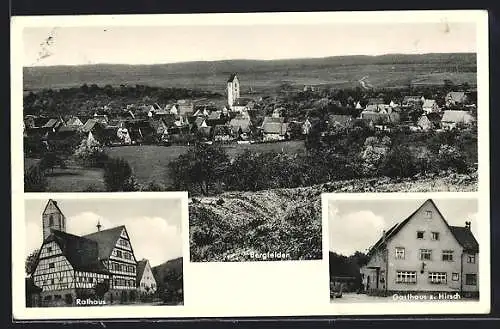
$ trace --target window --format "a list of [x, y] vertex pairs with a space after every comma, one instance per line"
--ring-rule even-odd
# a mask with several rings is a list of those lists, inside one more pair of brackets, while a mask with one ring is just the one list
[[443, 250], [442, 255], [442, 260], [445, 261], [453, 261], [453, 251], [451, 250]]
[[475, 255], [467, 255], [467, 263], [471, 263], [474, 264], [476, 262], [475, 259]]
[[398, 259], [405, 259], [405, 248], [401, 247], [396, 247], [395, 254], [395, 258]]
[[47, 247], [47, 252], [50, 253], [52, 252], [52, 247]]
[[424, 237], [424, 231], [418, 231], [417, 234], [417, 239], [423, 239]]
[[439, 232], [432, 232], [432, 240], [439, 240]]
[[396, 283], [416, 283], [416, 271], [397, 271], [396, 279]]
[[122, 258], [122, 252], [120, 250], [116, 250], [116, 256], [120, 258]]
[[432, 217], [432, 211], [428, 210], [426, 212], [426, 217], [427, 219], [431, 219]]
[[63, 299], [62, 298], [62, 296], [60, 295], [54, 295], [54, 299], [57, 300]]
[[55, 263], [49, 263], [49, 268], [55, 268]]
[[54, 282], [54, 279], [51, 279], [50, 281], [50, 285], [51, 283], [53, 286]]
[[49, 226], [53, 226], [53, 217], [51, 214], [49, 217]]
[[432, 258], [432, 250], [428, 249], [420, 249], [420, 260], [431, 260]]
[[465, 284], [468, 285], [476, 285], [477, 283], [477, 275], [475, 274], [465, 274]]
[[452, 273], [452, 281], [458, 281], [459, 279], [459, 273]]
[[429, 282], [437, 284], [445, 284], [447, 281], [447, 273], [445, 272], [429, 272]]

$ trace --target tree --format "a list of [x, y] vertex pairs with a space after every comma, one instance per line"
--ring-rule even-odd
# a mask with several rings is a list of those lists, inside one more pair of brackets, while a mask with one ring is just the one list
[[49, 170], [53, 171], [53, 168], [57, 165], [61, 165], [63, 162], [61, 158], [54, 152], [46, 152], [40, 162], [39, 165], [42, 170]]
[[115, 158], [107, 161], [104, 168], [104, 181], [107, 191], [113, 192], [120, 191], [135, 191], [139, 189], [138, 184], [133, 174], [132, 169], [127, 161], [121, 158]]
[[439, 163], [441, 169], [446, 170], [455, 170], [460, 173], [465, 173], [467, 170], [467, 164], [465, 156], [455, 147], [450, 145], [445, 144], [440, 147], [438, 155]]
[[47, 187], [47, 181], [45, 175], [43, 171], [38, 164], [32, 166], [27, 170], [25, 170], [24, 175], [24, 188], [25, 192], [44, 192]]
[[95, 139], [90, 137], [82, 140], [79, 146], [76, 150], [74, 154], [75, 158], [84, 166], [89, 167], [98, 167], [103, 166], [107, 158], [107, 157], [100, 143]]
[[28, 255], [25, 261], [25, 271], [27, 275], [32, 274], [35, 269], [36, 264], [39, 251], [39, 249], [35, 249]]
[[174, 180], [174, 184], [176, 188], [188, 188], [192, 193], [196, 188], [204, 195], [209, 194], [214, 184], [221, 183], [229, 165], [229, 159], [223, 148], [219, 146], [197, 143], [187, 151], [169, 164], [170, 173]]

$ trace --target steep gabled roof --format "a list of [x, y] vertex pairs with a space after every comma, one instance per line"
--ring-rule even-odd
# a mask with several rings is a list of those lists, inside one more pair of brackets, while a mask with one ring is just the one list
[[83, 125], [81, 129], [83, 132], [87, 132], [91, 131], [98, 122], [98, 120], [94, 119], [88, 119], [84, 125]]
[[122, 231], [126, 226], [122, 225], [116, 227], [105, 230], [100, 231], [90, 234], [83, 236], [84, 238], [89, 239], [95, 241], [98, 245], [98, 251], [99, 259], [106, 259], [110, 257], [115, 246], [119, 238]]
[[229, 83], [234, 81], [234, 80], [237, 76], [237, 74], [236, 73], [232, 73], [229, 77], [227, 81]]
[[63, 214], [59, 207], [58, 206], [57, 201], [53, 200], [54, 199], [49, 199], [44, 209], [43, 213], [45, 213], [47, 209], [50, 204], [53, 204], [58, 211], [62, 214]]
[[451, 226], [450, 225], [450, 229], [453, 234], [459, 243], [464, 249], [466, 251], [477, 253], [479, 252], [479, 245], [477, 241], [471, 231], [471, 230], [465, 227]]
[[109, 273], [100, 261], [99, 256], [99, 247], [97, 242], [89, 239], [57, 230], [52, 230], [52, 233], [45, 239], [44, 243], [55, 241], [57, 243], [63, 254], [73, 267], [76, 270], [99, 273]]
[[448, 111], [444, 111], [441, 121], [444, 122], [448, 122], [459, 123], [461, 122], [466, 123], [470, 122], [474, 120], [474, 117], [466, 111], [454, 110], [446, 110]]
[[479, 247], [477, 242], [469, 229], [458, 227], [450, 226], [432, 199], [428, 199], [419, 207], [404, 220], [402, 222], [398, 223], [393, 226], [386, 232], [385, 237], [383, 236], [369, 249], [368, 255], [370, 256], [379, 248], [384, 245], [384, 239], [386, 243], [399, 232], [413, 217], [423, 206], [430, 202], [437, 211], [447, 227], [449, 228], [451, 232], [455, 237], [457, 241], [464, 249], [477, 250]]

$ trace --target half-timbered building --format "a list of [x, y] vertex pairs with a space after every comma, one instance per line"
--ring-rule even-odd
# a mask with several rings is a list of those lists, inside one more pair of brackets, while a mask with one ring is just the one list
[[104, 300], [128, 300], [134, 298], [137, 288], [137, 263], [127, 230], [123, 225], [101, 231], [101, 224], [97, 223], [97, 231], [88, 235], [78, 236], [66, 232], [66, 218], [55, 200], [49, 200], [42, 215], [43, 233], [43, 241], [38, 253], [31, 275], [32, 283], [41, 289], [40, 296], [43, 306], [71, 305], [79, 298], [91, 297]]

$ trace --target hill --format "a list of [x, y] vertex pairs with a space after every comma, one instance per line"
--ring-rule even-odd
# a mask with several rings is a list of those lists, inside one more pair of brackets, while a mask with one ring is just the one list
[[433, 82], [449, 79], [458, 84], [464, 82], [476, 84], [476, 53], [450, 53], [448, 54], [431, 54], [413, 55], [397, 54], [374, 56], [342, 56], [308, 59], [262, 60], [239, 60], [205, 61], [166, 64], [144, 65], [126, 65], [104, 64], [72, 66], [27, 67], [23, 68], [24, 90], [36, 90], [46, 88], [54, 89], [79, 86], [85, 83], [102, 85], [139, 84], [164, 87], [177, 87], [213, 90], [223, 90], [228, 76], [231, 72], [238, 72], [244, 89], [252, 88], [255, 92], [287, 82], [298, 85], [311, 84], [323, 84], [347, 87], [357, 86], [360, 79], [367, 75], [375, 87], [389, 87], [406, 86], [414, 80], [424, 84], [427, 78]]
[[183, 271], [183, 259], [184, 258], [180, 257], [172, 260], [170, 260], [152, 268], [152, 271], [156, 281], [160, 286], [160, 283], [164, 282], [164, 277], [170, 272], [178, 273], [182, 273]]

